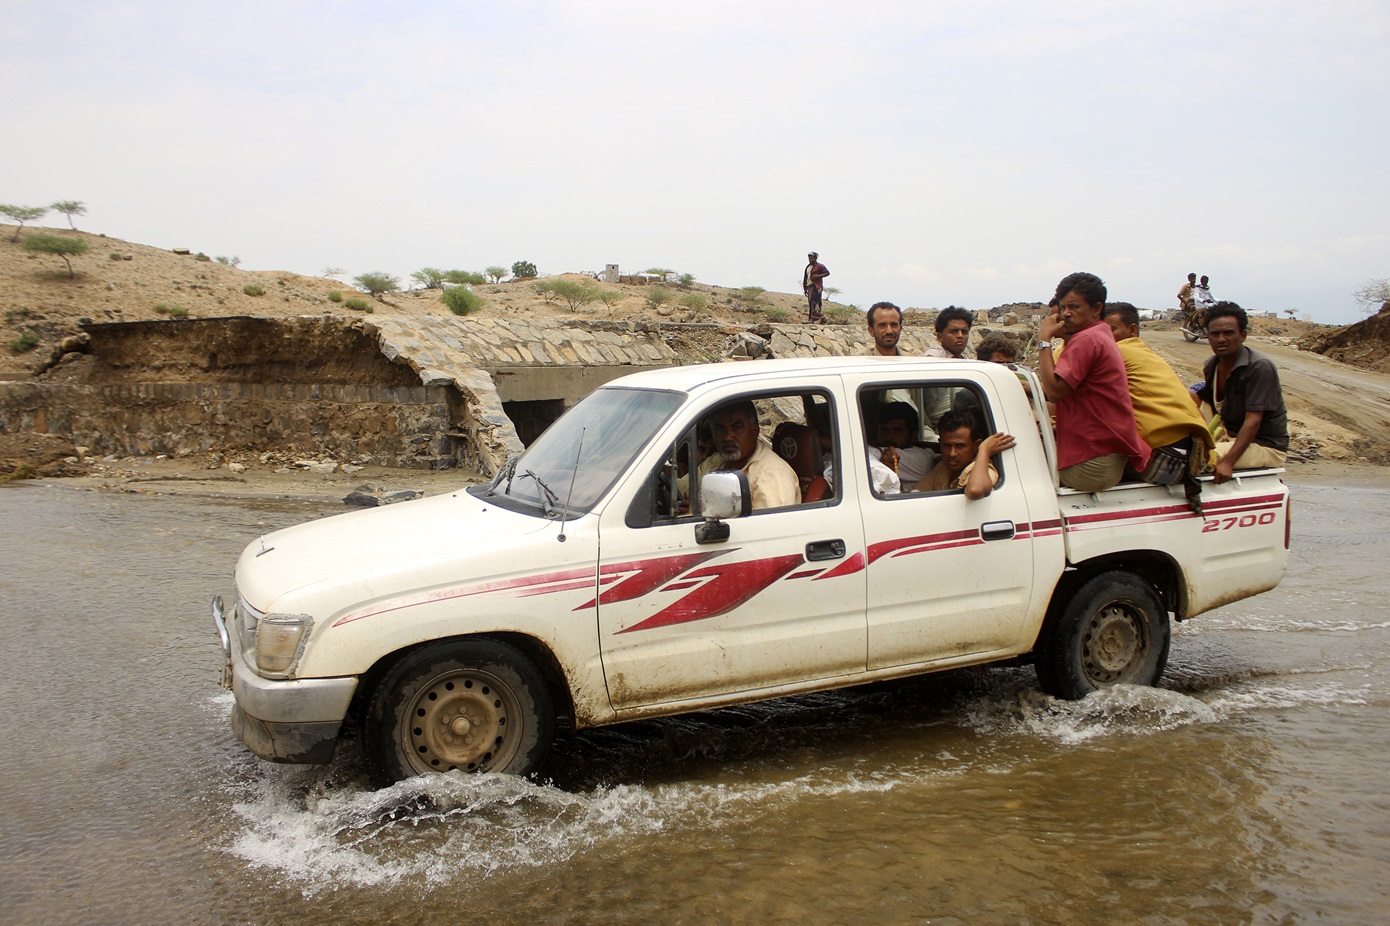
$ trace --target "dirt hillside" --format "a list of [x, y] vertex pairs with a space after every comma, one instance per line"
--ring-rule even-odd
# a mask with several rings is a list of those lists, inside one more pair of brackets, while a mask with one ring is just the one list
[[[366, 315], [436, 315], [446, 311], [439, 289], [417, 289], [372, 299], [344, 281], [279, 271], [246, 271], [199, 254], [194, 241], [185, 254], [67, 229], [25, 227], [13, 243], [14, 226], [0, 225], [0, 380], [24, 380], [43, 373], [60, 355], [59, 343], [86, 322], [135, 321], [185, 317], [334, 315], [353, 319]], [[1283, 377], [1297, 459], [1390, 465], [1390, 330], [1390, 312], [1345, 329], [1280, 318], [1251, 319], [1251, 345], [1274, 356]], [[703, 284], [609, 284], [578, 273], [472, 287], [483, 300], [479, 316], [712, 322], [743, 327], [769, 322], [800, 322], [806, 309], [801, 295]], [[1145, 322], [1143, 337], [1172, 363], [1187, 383], [1197, 380], [1208, 349], [1204, 343], [1186, 343], [1173, 322]], [[61, 472], [71, 447], [46, 435], [0, 435], [0, 456], [45, 462], [43, 472]], [[23, 250], [23, 237], [35, 233], [68, 235], [87, 242], [87, 252], [72, 259], [75, 274], [70, 277], [60, 257]], [[582, 281], [603, 297], [577, 302], [537, 292], [537, 282]], [[827, 302], [831, 324], [863, 325], [863, 314], [854, 307]], [[1024, 343], [1034, 334], [1027, 304], [1006, 307], [1024, 318], [1009, 329]], [[932, 310], [907, 308], [905, 326], [920, 329], [929, 325]]]
[[[342, 280], [307, 276], [285, 271], [252, 271], [226, 265], [197, 252], [182, 254], [78, 230], [24, 227], [18, 244], [11, 241], [16, 227], [0, 224], [0, 379], [24, 378], [46, 368], [61, 337], [77, 333], [79, 324], [186, 317], [336, 315], [345, 317], [440, 314], [447, 312], [438, 289], [414, 289], [373, 299]], [[741, 324], [801, 320], [806, 310], [800, 294], [774, 293], [693, 283], [687, 286], [600, 283], [590, 274], [576, 273], [472, 287], [483, 300], [478, 316], [695, 321]], [[60, 234], [85, 240], [89, 251], [72, 259], [75, 276], [70, 277], [61, 257], [23, 250], [23, 237], [34, 233]], [[536, 282], [567, 280], [587, 283], [604, 298], [572, 305], [559, 296], [537, 293]], [[836, 323], [862, 323], [862, 314], [828, 301], [828, 313]], [[349, 299], [366, 303], [361, 309], [348, 306]]]
[[1384, 373], [1390, 372], [1390, 303], [1385, 303], [1377, 314], [1351, 326], [1318, 332], [1307, 338], [1303, 346], [1307, 349], [1341, 362]]

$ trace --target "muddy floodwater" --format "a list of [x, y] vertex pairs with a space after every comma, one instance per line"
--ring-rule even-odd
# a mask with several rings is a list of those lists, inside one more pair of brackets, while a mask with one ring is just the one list
[[340, 504], [115, 494], [29, 484], [0, 487], [0, 924], [643, 924], [759, 923], [1245, 924], [1390, 923], [1390, 489], [1327, 482], [1296, 485], [1291, 573], [1278, 590], [1178, 626], [1162, 689], [1117, 689], [1071, 704], [1040, 695], [1031, 669], [968, 671], [593, 731], [560, 745], [540, 784], [502, 776], [435, 776], [376, 791], [367, 786], [351, 748], [327, 769], [269, 765], [245, 753], [229, 732], [230, 695], [216, 687], [221, 653], [208, 613], [209, 596], [226, 590], [238, 551], [263, 531], [343, 510]]

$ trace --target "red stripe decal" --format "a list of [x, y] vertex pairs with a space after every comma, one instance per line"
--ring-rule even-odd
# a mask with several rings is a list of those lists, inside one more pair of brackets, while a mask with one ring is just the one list
[[821, 575], [816, 577], [815, 581], [849, 575], [861, 571], [865, 568], [865, 560], [863, 552], [855, 552], [854, 554]]
[[[593, 581], [593, 571], [587, 567], [552, 573], [452, 587], [407, 597], [399, 600], [386, 607], [371, 606], [345, 615], [334, 622], [334, 627], [365, 618], [423, 604], [489, 593], [499, 593], [501, 597], [520, 597], [579, 587], [585, 587]], [[554, 588], [555, 583], [563, 583], [560, 588]]]
[[878, 559], [889, 554], [897, 555], [897, 551], [910, 547], [922, 548], [915, 550], [908, 550], [904, 552], [920, 552], [934, 544], [970, 539], [978, 539], [979, 534], [978, 529], [974, 529], [911, 537], [879, 542], [869, 546], [867, 560], [870, 565]]
[[726, 550], [710, 551], [612, 564], [602, 567], [601, 574], [605, 576], [631, 574], [592, 600], [574, 609], [581, 610], [592, 608], [597, 604], [609, 604], [629, 600], [643, 596], [692, 567], [718, 556], [737, 551], [739, 547]]
[[690, 579], [710, 577], [711, 581], [649, 618], [619, 632], [624, 633], [711, 618], [724, 614], [742, 605], [804, 562], [801, 554], [784, 556], [704, 568], [689, 574]]

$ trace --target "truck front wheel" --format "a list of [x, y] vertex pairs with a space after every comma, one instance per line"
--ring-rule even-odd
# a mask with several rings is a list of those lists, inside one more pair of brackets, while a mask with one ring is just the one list
[[386, 674], [372, 697], [364, 730], [364, 758], [371, 773], [383, 784], [422, 774], [455, 770], [526, 775], [545, 757], [554, 735], [554, 715], [550, 693], [541, 675], [526, 657], [511, 646], [491, 640], [460, 640], [429, 645], [408, 655]]
[[1056, 617], [1048, 623], [1036, 657], [1036, 668], [1041, 688], [1050, 695], [1067, 700], [1077, 700], [1094, 691], [1122, 683], [1142, 685], [1156, 685], [1166, 665], [1170, 641], [1169, 616], [1155, 588], [1137, 576], [1120, 570], [1098, 574], [1081, 585]]

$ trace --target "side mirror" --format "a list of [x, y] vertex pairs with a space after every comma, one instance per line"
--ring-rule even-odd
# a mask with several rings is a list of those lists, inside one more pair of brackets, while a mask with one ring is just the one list
[[725, 520], [748, 515], [751, 511], [751, 492], [746, 474], [741, 470], [731, 471], [712, 471], [702, 478], [700, 488], [700, 509], [706, 520], [695, 526], [696, 541], [701, 544], [727, 541], [731, 532]]

